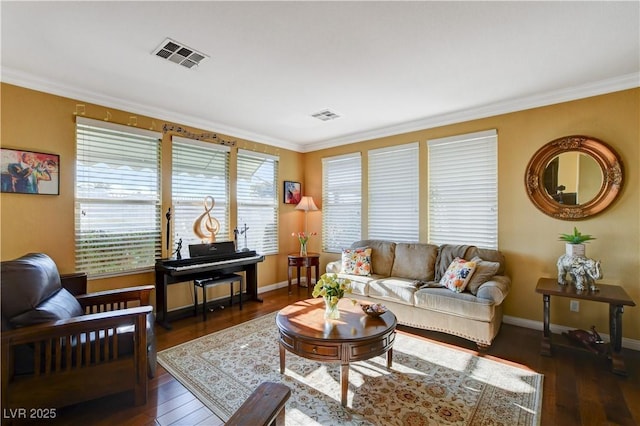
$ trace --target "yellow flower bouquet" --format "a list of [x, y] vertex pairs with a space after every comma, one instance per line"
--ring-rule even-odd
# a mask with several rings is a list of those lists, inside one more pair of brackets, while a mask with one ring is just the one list
[[325, 318], [334, 319], [338, 319], [340, 315], [339, 310], [337, 307], [339, 300], [344, 297], [345, 294], [351, 293], [351, 281], [347, 279], [338, 278], [337, 274], [323, 274], [316, 283], [311, 296], [316, 297], [323, 296], [325, 303]]

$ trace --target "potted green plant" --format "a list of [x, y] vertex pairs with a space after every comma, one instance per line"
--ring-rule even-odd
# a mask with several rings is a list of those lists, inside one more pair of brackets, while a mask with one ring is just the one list
[[573, 234], [560, 234], [560, 240], [565, 242], [565, 251], [567, 255], [572, 256], [585, 256], [585, 243], [591, 240], [597, 239], [591, 235], [587, 234], [583, 234], [578, 231], [576, 226], [574, 228]]

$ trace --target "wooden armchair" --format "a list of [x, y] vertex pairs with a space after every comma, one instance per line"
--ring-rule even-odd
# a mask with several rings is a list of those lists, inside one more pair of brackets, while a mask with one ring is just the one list
[[[2, 378], [2, 405], [5, 409], [28, 408], [49, 408], [60, 407], [124, 391], [132, 391], [135, 404], [146, 404], [148, 376], [155, 371], [155, 339], [152, 332], [153, 328], [152, 308], [149, 304], [149, 293], [154, 288], [152, 285], [86, 294], [86, 275], [80, 274], [60, 277], [54, 262], [45, 254], [30, 254], [15, 260], [2, 262], [0, 282], [2, 313], [1, 360]], [[70, 292], [63, 287], [63, 282], [69, 286]]]

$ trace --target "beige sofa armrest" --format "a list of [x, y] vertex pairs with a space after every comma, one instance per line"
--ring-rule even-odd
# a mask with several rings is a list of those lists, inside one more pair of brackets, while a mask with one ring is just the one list
[[484, 283], [478, 288], [477, 297], [481, 299], [491, 300], [496, 305], [500, 305], [509, 293], [511, 282], [510, 278], [506, 276], [494, 276], [492, 279]]
[[328, 263], [326, 267], [326, 272], [329, 273], [340, 273], [342, 269], [342, 263], [339, 259], [338, 261], [333, 261]]

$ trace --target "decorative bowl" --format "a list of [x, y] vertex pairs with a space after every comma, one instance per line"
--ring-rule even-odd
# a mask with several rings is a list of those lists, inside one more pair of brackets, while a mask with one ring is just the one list
[[361, 307], [364, 313], [370, 316], [376, 317], [381, 315], [386, 312], [387, 312], [388, 309], [383, 305], [381, 304], [376, 303], [372, 304], [360, 304]]

